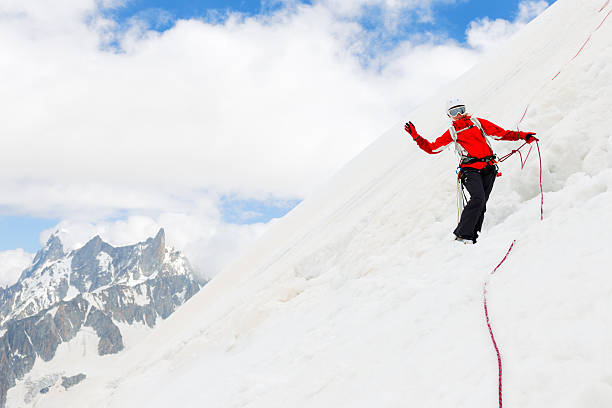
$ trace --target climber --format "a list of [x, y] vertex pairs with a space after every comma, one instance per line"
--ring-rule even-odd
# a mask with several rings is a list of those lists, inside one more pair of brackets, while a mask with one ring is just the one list
[[482, 226], [487, 202], [497, 175], [497, 158], [492, 149], [488, 139], [512, 141], [525, 140], [528, 144], [538, 140], [533, 132], [508, 131], [484, 119], [472, 117], [467, 112], [465, 103], [459, 98], [453, 98], [447, 104], [447, 115], [452, 121], [450, 128], [441, 136], [432, 143], [419, 135], [412, 122], [405, 123], [405, 129], [412, 137], [421, 149], [430, 154], [437, 154], [453, 143], [460, 158], [459, 167], [459, 178], [469, 193], [470, 198], [462, 213], [458, 224], [454, 232], [456, 242], [467, 244], [475, 244]]

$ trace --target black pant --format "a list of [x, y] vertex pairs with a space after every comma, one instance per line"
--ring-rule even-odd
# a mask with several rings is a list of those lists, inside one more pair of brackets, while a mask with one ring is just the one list
[[475, 242], [481, 229], [486, 211], [486, 204], [493, 187], [497, 174], [497, 170], [496, 166], [489, 165], [481, 170], [470, 168], [465, 168], [461, 169], [460, 177], [463, 184], [469, 193], [470, 199], [463, 211], [458, 225], [454, 232], [455, 235], [459, 237], [472, 240]]

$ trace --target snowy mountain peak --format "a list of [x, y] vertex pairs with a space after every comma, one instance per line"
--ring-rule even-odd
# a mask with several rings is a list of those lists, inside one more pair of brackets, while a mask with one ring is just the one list
[[39, 252], [33, 265], [24, 272], [17, 283], [0, 292], [0, 408], [3, 404], [8, 390], [31, 369], [38, 356], [45, 361], [53, 359], [57, 348], [63, 343], [71, 341], [84, 326], [94, 330], [99, 341], [97, 351], [99, 355], [114, 354], [125, 348], [120, 326], [139, 324], [152, 329], [159, 318], [165, 319], [199, 290], [201, 285], [195, 279], [194, 272], [185, 256], [178, 251], [166, 248], [164, 230], [160, 229], [156, 236], [135, 244], [116, 248], [103, 241], [100, 236], [93, 237], [82, 247], [66, 254], [58, 236], [54, 234]]
[[104, 243], [104, 242], [100, 236], [101, 235], [96, 235], [88, 241], [83, 247], [84, 248], [89, 246], [90, 247], [98, 247], [102, 244]]
[[[59, 231], [50, 236], [45, 245], [42, 249], [38, 251], [33, 261], [33, 267], [23, 272], [26, 274], [30, 271], [35, 269], [46, 262], [51, 262], [61, 258], [65, 256], [64, 248], [59, 235]], [[23, 279], [25, 277], [22, 273], [22, 277], [19, 279]]]
[[80, 248], [66, 254], [58, 234], [53, 234], [42, 249], [37, 254], [32, 266], [24, 271], [16, 284], [6, 289], [4, 304], [0, 304], [0, 324], [11, 319], [32, 316], [66, 298], [71, 298], [80, 293], [88, 293], [100, 291], [118, 284], [134, 286], [163, 274], [189, 276], [192, 280], [193, 271], [188, 261], [180, 252], [165, 247], [165, 231], [161, 228], [156, 236], [135, 244], [116, 248], [105, 242], [98, 234]]
[[[145, 258], [154, 262], [160, 263], [163, 262], [166, 247], [165, 240], [165, 232], [163, 228], [161, 228], [153, 239], [149, 238], [144, 244], [143, 253], [146, 254]], [[153, 267], [152, 263], [149, 267]]]
[[153, 239], [149, 238], [146, 242], [152, 241], [154, 245], [165, 247], [165, 232], [164, 228], [160, 228], [156, 235]]

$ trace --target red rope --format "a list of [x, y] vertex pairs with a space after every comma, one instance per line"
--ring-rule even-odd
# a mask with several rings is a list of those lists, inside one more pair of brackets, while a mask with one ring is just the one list
[[544, 205], [543, 190], [542, 171], [542, 161], [541, 154], [538, 142], [536, 139], [536, 145], [538, 152], [539, 158], [540, 172], [539, 176], [540, 176], [541, 199], [541, 220], [543, 220], [543, 203]]
[[[483, 300], [486, 322], [493, 345], [496, 352], [498, 363], [498, 386], [499, 408], [503, 408], [502, 389], [502, 363], [501, 354], [497, 343], [495, 339], [488, 310], [487, 297], [487, 287], [489, 280], [488, 278], [483, 285]], [[498, 162], [502, 162], [518, 152], [521, 160], [521, 169], [523, 169], [526, 162], [532, 149], [531, 145], [524, 161], [520, 150], [528, 143], [525, 143], [517, 149], [513, 150], [508, 154], [499, 159]], [[541, 201], [541, 220], [543, 220], [543, 208], [544, 200], [543, 196], [542, 165], [541, 150], [540, 152], [539, 144], [536, 139], [536, 146], [538, 151], [540, 171], [539, 174], [540, 179]], [[507, 259], [517, 240], [514, 240], [504, 257], [491, 273], [492, 276]], [[592, 32], [576, 54], [569, 62], [573, 61], [583, 50], [592, 37]], [[593, 32], [599, 30], [607, 19], [612, 13], [611, 9], [606, 15], [601, 22]], [[528, 104], [517, 126], [517, 131], [520, 124], [525, 118], [531, 104]], [[598, 12], [602, 12], [609, 4], [611, 0], [607, 0]], [[561, 74], [562, 69], [551, 79], [554, 80]]]
[[531, 154], [532, 148], [533, 147], [530, 143], [530, 147], [528, 152], [524, 160], [523, 161], [522, 155], [520, 151], [518, 152], [520, 157], [521, 163], [521, 170], [523, 170], [528, 158], [529, 158], [530, 152]]
[[526, 116], [527, 113], [530, 106], [530, 102], [526, 107], [524, 112], [522, 116], [517, 125], [517, 129], [518, 129], [518, 125], [520, 125]]
[[513, 247], [516, 242], [514, 239], [511, 245], [503, 259], [501, 261], [495, 268], [491, 273], [491, 275], [495, 274], [495, 273], [498, 269], [505, 261], [509, 255]]
[[611, 13], [612, 15], [612, 10], [610, 10], [604, 18], [600, 24], [595, 30], [595, 31], [599, 30], [606, 20], [610, 15]]
[[[486, 321], [490, 335], [494, 348], [496, 352], [498, 363], [498, 392], [499, 408], [502, 408], [503, 404], [502, 385], [502, 363], [501, 354], [493, 332], [491, 322], [488, 311], [487, 298], [487, 291], [488, 279], [484, 282], [483, 291], [483, 301]], [[503, 259], [491, 273], [492, 276], [498, 269], [505, 261], [508, 257], [516, 241], [515, 239], [511, 245]]]
[[[584, 49], [591, 39], [594, 32], [598, 31], [603, 25], [608, 18], [612, 13], [611, 9], [602, 20], [598, 26], [590, 33], [588, 37], [578, 51], [570, 60], [570, 62], [577, 58], [578, 56]], [[598, 11], [601, 12], [607, 7], [610, 2], [610, 0], [609, 0], [601, 7], [602, 8]], [[551, 79], [553, 80], [562, 72], [560, 71]]]
[[[519, 153], [521, 164], [521, 170], [523, 170], [528, 158], [529, 158], [533, 146], [531, 144], [528, 152], [524, 160], [520, 150], [529, 143], [525, 142], [523, 145], [498, 159], [498, 163], [503, 162], [516, 153]], [[543, 220], [543, 205], [544, 201], [543, 194], [543, 180], [542, 159], [538, 141], [536, 139], [536, 144], [538, 152], [539, 158], [539, 179], [541, 194], [541, 220]]]
[[497, 344], [495, 340], [490, 321], [488, 313], [486, 294], [486, 284], [485, 282], [484, 295], [484, 306], [486, 321], [489, 331], [495, 350], [497, 354], [498, 364], [498, 389], [499, 407], [502, 408], [503, 404], [502, 385], [502, 364], [500, 352]]
[[[502, 360], [500, 351], [494, 335], [488, 311], [487, 296], [487, 288], [489, 280], [488, 278], [483, 285], [483, 300], [486, 322], [493, 345], [497, 356], [498, 364], [498, 388], [499, 408], [503, 407], [503, 398], [502, 390], [503, 386], [502, 379]], [[543, 220], [543, 205], [544, 201], [543, 196], [542, 167], [542, 163], [541, 154], [538, 141], [536, 139], [536, 144], [539, 156], [540, 172], [541, 205], [541, 220]], [[521, 168], [522, 170], [533, 148], [531, 146], [524, 161], [519, 150], [528, 144], [524, 143], [522, 146], [498, 160], [501, 162], [518, 152], [521, 160]], [[513, 240], [506, 254], [497, 266], [493, 270], [490, 275], [494, 275], [496, 272], [506, 260], [512, 250], [516, 240]]]
[[529, 143], [525, 142], [524, 144], [519, 147], [519, 148], [514, 150], [498, 159], [497, 162], [500, 163], [506, 160], [513, 155], [517, 153], [519, 153], [520, 158], [521, 162], [521, 170], [525, 168], [524, 167], [529, 156], [532, 150], [532, 146], [530, 144], [530, 148], [524, 160], [523, 159], [522, 154], [520, 150]]
[[512, 150], [511, 152], [499, 158], [498, 161], [500, 163], [506, 160], [513, 155], [518, 152], [520, 152], [518, 151], [528, 143], [526, 143], [522, 145], [517, 149]]
[[586, 40], [578, 51], [574, 57], [572, 57], [570, 61], [573, 61], [583, 50], [587, 44], [590, 40], [592, 35], [590, 34]]

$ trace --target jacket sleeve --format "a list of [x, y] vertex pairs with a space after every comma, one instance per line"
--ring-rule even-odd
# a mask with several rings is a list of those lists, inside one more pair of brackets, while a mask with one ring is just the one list
[[506, 130], [489, 121], [485, 119], [478, 118], [478, 119], [482, 126], [485, 133], [492, 138], [496, 140], [514, 141], [521, 140], [525, 139], [526, 132], [512, 131]]
[[415, 141], [420, 148], [424, 151], [430, 154], [435, 154], [439, 153], [444, 150], [447, 146], [453, 142], [452, 138], [448, 129], [443, 135], [436, 139], [433, 143], [424, 138], [419, 135], [415, 138]]

